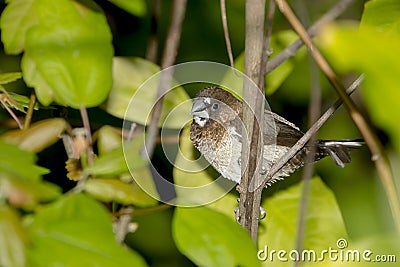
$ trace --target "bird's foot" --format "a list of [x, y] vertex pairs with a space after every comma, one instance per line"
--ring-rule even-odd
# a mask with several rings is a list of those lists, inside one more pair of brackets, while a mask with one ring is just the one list
[[262, 166], [260, 172], [261, 175], [266, 175], [268, 172], [268, 170], [266, 166]]
[[[259, 221], [265, 218], [266, 216], [266, 212], [264, 208], [260, 206], [260, 215], [258, 219]], [[237, 207], [234, 209], [235, 217], [236, 220], [239, 224], [239, 207]], [[237, 201], [240, 202], [240, 200], [238, 197]]]

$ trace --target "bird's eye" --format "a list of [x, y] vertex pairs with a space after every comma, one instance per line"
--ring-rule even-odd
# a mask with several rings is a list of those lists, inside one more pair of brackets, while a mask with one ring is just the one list
[[213, 111], [214, 110], [217, 110], [219, 108], [219, 104], [218, 103], [214, 103], [212, 106]]

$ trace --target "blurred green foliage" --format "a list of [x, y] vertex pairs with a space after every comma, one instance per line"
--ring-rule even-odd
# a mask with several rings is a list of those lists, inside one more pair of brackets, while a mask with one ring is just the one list
[[[160, 203], [159, 199], [171, 203], [191, 204], [209, 202], [217, 195], [224, 195], [224, 189], [215, 183], [205, 190], [192, 193], [181, 188], [208, 185], [217, 177], [211, 168], [196, 173], [184, 172], [186, 160], [199, 157], [189, 140], [188, 128], [177, 129], [188, 116], [179, 110], [166, 120], [168, 114], [179, 104], [188, 100], [201, 88], [200, 84], [190, 84], [178, 87], [167, 95], [161, 122], [167, 133], [166, 145], [173, 146], [173, 155], [164, 155], [163, 146], [159, 145], [150, 165], [140, 154], [144, 139], [143, 130], [157, 87], [157, 80], [139, 93], [135, 109], [125, 114], [131, 98], [148, 78], [159, 71], [159, 64], [171, 15], [171, 1], [161, 1], [160, 16], [156, 26], [152, 17], [154, 1], [148, 0], [82, 0], [76, 1], [58, 0], [0, 1], [1, 15], [0, 20], [2, 47], [0, 55], [0, 99], [22, 122], [25, 118], [33, 89], [38, 99], [33, 109], [32, 123], [25, 129], [20, 129], [6, 109], [0, 110], [0, 266], [258, 266], [283, 266], [292, 262], [257, 261], [257, 250], [247, 233], [235, 222], [233, 210], [237, 205], [235, 189], [205, 207], [187, 208]], [[329, 61], [348, 85], [360, 73], [367, 75], [360, 89], [353, 98], [373, 124], [389, 153], [395, 174], [399, 176], [400, 144], [398, 78], [400, 74], [400, 2], [396, 0], [357, 1], [334, 23], [322, 29], [316, 40]], [[319, 251], [332, 247], [337, 249], [337, 239], [342, 238], [349, 242], [349, 249], [372, 250], [375, 254], [398, 255], [400, 246], [384, 191], [377, 176], [367, 148], [352, 152], [353, 162], [343, 169], [337, 168], [329, 158], [316, 164], [316, 174], [311, 183], [307, 213], [304, 248]], [[291, 250], [296, 248], [298, 213], [302, 191], [301, 172], [265, 190], [262, 205], [267, 210], [267, 218], [260, 223], [259, 249]], [[228, 64], [218, 1], [192, 1], [188, 3], [177, 63], [201, 59]], [[306, 130], [310, 85], [309, 63], [303, 48], [297, 55], [266, 77], [268, 100], [273, 110]], [[240, 69], [243, 64], [245, 18], [245, 0], [227, 1], [227, 15], [236, 67]], [[328, 139], [359, 138], [359, 133], [343, 107], [320, 130], [318, 137]], [[277, 10], [273, 23], [272, 58], [296, 38], [285, 19]], [[72, 129], [83, 127], [77, 108], [89, 108], [89, 118], [94, 140], [93, 164], [87, 164], [86, 150], [79, 147], [86, 140], [73, 135]], [[318, 1], [304, 0], [292, 5], [296, 8], [302, 4], [311, 21], [315, 21], [337, 1], [330, 0]], [[134, 208], [124, 246], [117, 243], [113, 229], [123, 219], [125, 207]], [[322, 107], [327, 108], [337, 97], [321, 73]], [[145, 59], [148, 38], [155, 32], [159, 42], [157, 59], [153, 62]], [[70, 140], [69, 149], [84, 150], [80, 158], [67, 158], [61, 139]], [[179, 185], [166, 195], [157, 180], [159, 175]], [[300, 266], [336, 266], [343, 263], [326, 259], [320, 262], [305, 262]], [[364, 266], [365, 262], [351, 263], [347, 266]], [[195, 162], [195, 168], [201, 168], [200, 162]], [[229, 85], [229, 74], [224, 78]]]

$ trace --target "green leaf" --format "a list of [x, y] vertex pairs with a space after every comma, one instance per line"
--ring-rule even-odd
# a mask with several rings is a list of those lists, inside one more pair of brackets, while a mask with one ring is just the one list
[[98, 141], [97, 139], [99, 154], [102, 154], [112, 150], [120, 146], [122, 143], [121, 129], [107, 125], [105, 125], [98, 130], [96, 134], [98, 135]]
[[[295, 62], [302, 58], [305, 54], [305, 50], [301, 49], [295, 56], [286, 61], [273, 71], [265, 77], [266, 86], [265, 90], [266, 94], [270, 95], [274, 93], [292, 72], [295, 66]], [[270, 43], [272, 54], [271, 59], [285, 48], [292, 43], [298, 38], [296, 34], [293, 31], [290, 30], [286, 31], [281, 31], [277, 33], [272, 35]], [[243, 80], [233, 76], [233, 75], [237, 75], [230, 71], [224, 76], [222, 84], [223, 85], [234, 91], [240, 95], [242, 95]], [[235, 60], [235, 68], [243, 72], [244, 68], [244, 51]]]
[[6, 206], [0, 206], [0, 266], [22, 267], [26, 266], [26, 250], [27, 236], [21, 224], [21, 220], [15, 211]]
[[325, 28], [321, 33], [323, 47], [329, 60], [337, 70], [343, 73], [354, 71], [358, 73], [365, 73], [365, 78], [361, 88], [370, 116], [375, 124], [388, 132], [396, 147], [397, 151], [400, 151], [400, 126], [396, 114], [400, 114], [400, 106], [397, 101], [400, 97], [400, 92], [398, 89], [398, 77], [400, 77], [400, 53], [394, 53], [400, 46], [400, 36], [393, 31], [389, 33], [385, 32], [380, 32], [375, 29], [365, 25], [358, 31], [354, 25], [338, 25]]
[[365, 26], [374, 27], [377, 32], [387, 33], [400, 34], [400, 2], [396, 0], [372, 0], [365, 3], [365, 8], [363, 13], [360, 27], [362, 28]]
[[[140, 169], [148, 165], [148, 161], [144, 160], [140, 155], [139, 152], [142, 147], [144, 143], [144, 134], [130, 141], [127, 141], [122, 145], [110, 151], [99, 156], [93, 163], [93, 164], [85, 168], [84, 170], [87, 174], [103, 176], [113, 176], [128, 172], [130, 168], [132, 171]], [[129, 163], [127, 166], [127, 161]]]
[[141, 17], [145, 16], [147, 12], [147, 8], [146, 3], [144, 0], [108, 0], [117, 6], [130, 13], [133, 15]]
[[178, 248], [182, 253], [199, 266], [260, 266], [260, 262], [258, 261], [256, 248], [248, 232], [235, 222], [225, 215], [212, 210], [206, 207], [188, 208], [183, 208], [179, 207], [175, 209], [173, 221], [173, 236]]
[[[26, 113], [26, 109], [28, 109], [30, 102], [31, 101], [29, 97], [11, 92], [7, 92], [7, 93], [0, 94], [0, 97], [5, 101], [7, 105], [22, 112]], [[33, 109], [38, 111], [39, 107], [38, 103], [35, 103]], [[2, 89], [0, 86], [0, 91], [6, 92], [3, 87]]]
[[[149, 122], [150, 117], [150, 113], [155, 103], [155, 99], [158, 86], [159, 77], [154, 77], [148, 81], [148, 79], [160, 71], [160, 67], [151, 62], [141, 58], [135, 58], [115, 57], [113, 63], [113, 77], [114, 79], [113, 88], [105, 105], [106, 111], [113, 115], [122, 119], [126, 119], [132, 121], [145, 125]], [[164, 125], [163, 123], [172, 110], [177, 106], [183, 102], [190, 99], [182, 87], [177, 87], [166, 95], [164, 99], [163, 109], [160, 121], [160, 126], [171, 128], [182, 128], [182, 122], [186, 122], [189, 116], [187, 111], [173, 112], [173, 116], [169, 116], [168, 120]], [[145, 88], [141, 87], [146, 82]]]
[[[304, 249], [315, 250], [318, 254], [324, 249], [329, 249], [329, 247], [336, 247], [336, 243], [338, 239], [347, 237], [342, 217], [334, 196], [331, 190], [325, 186], [319, 178], [315, 178], [311, 180], [310, 191], [308, 197], [308, 206], [305, 221], [305, 239]], [[285, 190], [280, 191], [264, 201], [263, 206], [267, 213], [267, 217], [261, 221], [259, 236], [259, 248], [265, 251], [265, 246], [270, 250], [285, 250], [287, 253], [296, 248], [296, 237], [298, 220], [298, 216], [303, 183], [299, 183]], [[293, 266], [293, 261], [284, 262], [277, 260], [276, 255], [274, 259], [268, 257], [265, 262], [265, 266]], [[268, 256], [262, 253], [262, 257]]]
[[127, 205], [132, 204], [139, 206], [146, 206], [153, 205], [157, 204], [157, 200], [151, 198], [145, 193], [139, 187], [134, 184], [128, 184], [120, 180], [116, 179], [90, 179], [85, 182], [84, 186], [84, 190], [96, 198], [102, 201], [108, 202], [113, 201], [123, 204]]
[[[153, 206], [157, 204], [160, 199], [160, 197], [154, 182], [152, 174], [149, 168], [148, 167], [142, 168], [138, 170], [131, 170], [129, 174], [125, 174], [121, 175], [120, 179], [124, 181], [128, 180], [128, 177], [135, 191], [135, 196], [134, 203], [136, 206], [143, 207]], [[131, 180], [133, 177], [134, 181]]]
[[61, 118], [54, 118], [52, 119], [46, 119], [32, 124], [28, 129], [7, 131], [8, 132], [0, 136], [0, 140], [10, 143], [18, 145], [21, 149], [29, 151], [35, 153], [39, 152], [53, 144], [59, 140], [61, 135], [65, 130], [67, 126], [67, 122]]
[[2, 188], [2, 195], [6, 197], [9, 203], [18, 207], [31, 208], [38, 203], [52, 200], [60, 195], [60, 189], [56, 186], [50, 183], [41, 181], [41, 175], [49, 172], [47, 170], [34, 164], [35, 156], [27, 151], [23, 151], [14, 145], [0, 142], [0, 188]]
[[98, 6], [89, 0], [84, 2], [61, 0], [57, 1], [47, 0], [35, 0], [34, 15], [38, 20], [37, 24], [29, 29], [26, 35], [25, 52], [22, 61], [22, 68], [25, 81], [29, 86], [34, 87], [39, 101], [45, 105], [49, 105], [53, 100], [60, 104], [77, 108], [82, 106], [91, 107], [96, 106], [103, 102], [111, 89], [112, 81], [112, 60], [113, 50], [111, 42], [112, 36], [104, 15]]
[[[39, 181], [42, 174], [48, 173], [47, 169], [34, 165], [35, 155], [32, 154], [26, 151], [21, 150], [16, 146], [11, 144], [7, 144], [3, 142], [0, 142], [0, 172], [8, 174], [14, 176], [19, 179], [23, 179], [35, 181]], [[21, 168], [22, 165], [25, 168]]]
[[4, 45], [5, 52], [8, 54], [13, 54], [15, 55], [21, 53], [25, 48], [25, 44], [26, 34], [27, 30], [38, 23], [37, 17], [34, 11], [35, 7], [36, 0], [14, 0], [12, 1], [8, 1], [8, 4], [1, 15], [0, 21], [1, 33], [1, 38]]
[[138, 254], [131, 250], [128, 250], [117, 244], [113, 231], [110, 217], [106, 210], [98, 203], [82, 194], [65, 196], [58, 201], [43, 208], [34, 216], [31, 224], [28, 229], [31, 236], [31, 245], [28, 252], [28, 258], [29, 266], [69, 266], [73, 267], [88, 266], [97, 266], [101, 267], [116, 266], [146, 266], [145, 262]]
[[19, 79], [22, 77], [22, 73], [20, 72], [13, 72], [9, 73], [1, 73], [0, 76], [0, 83], [1, 85], [10, 83]]

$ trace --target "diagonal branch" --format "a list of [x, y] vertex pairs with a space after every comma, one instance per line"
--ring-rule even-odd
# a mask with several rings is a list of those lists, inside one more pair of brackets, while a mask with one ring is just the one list
[[275, 0], [281, 11], [306, 45], [314, 59], [344, 103], [353, 121], [358, 128], [372, 154], [372, 159], [374, 162], [387, 195], [392, 214], [397, 231], [400, 233], [400, 206], [399, 201], [395, 187], [394, 180], [389, 161], [384, 152], [383, 147], [374, 131], [362, 115], [350, 97], [346, 93], [343, 85], [339, 80], [334, 72], [326, 60], [318, 49], [313, 43], [303, 26], [297, 18], [285, 0]]
[[173, 4], [172, 19], [168, 32], [163, 53], [161, 64], [161, 69], [163, 70], [160, 76], [160, 79], [156, 97], [156, 103], [153, 109], [151, 119], [147, 131], [147, 136], [145, 142], [145, 151], [142, 155], [147, 153], [149, 160], [153, 154], [158, 133], [158, 127], [162, 110], [164, 97], [170, 84], [172, 79], [172, 75], [171, 71], [165, 69], [173, 65], [175, 61], [180, 41], [182, 26], [185, 14], [187, 0], [174, 0]]
[[[323, 25], [325, 25], [329, 22], [335, 19], [346, 10], [349, 6], [355, 2], [355, 0], [342, 0], [334, 6], [317, 21], [311, 26], [307, 32], [310, 37], [314, 37]], [[264, 73], [267, 74], [273, 71], [288, 59], [296, 54], [296, 52], [304, 45], [303, 40], [299, 39], [287, 47], [283, 50], [277, 55], [268, 62], [268, 65]]]
[[[297, 142], [294, 146], [289, 149], [289, 151], [274, 164], [269, 171], [266, 179], [262, 185], [262, 187], [265, 187], [270, 179], [299, 151], [322, 126], [329, 118], [341, 105], [344, 102], [339, 98], [309, 129]], [[349, 96], [352, 94], [362, 81], [364, 79], [364, 75], [361, 75], [357, 80], [353, 82], [346, 92]]]
[[234, 68], [234, 62], [231, 44], [229, 33], [229, 30], [227, 20], [226, 8], [226, 4], [225, 0], [220, 0], [221, 17], [222, 21], [223, 28], [226, 45], [228, 55], [231, 67]]

